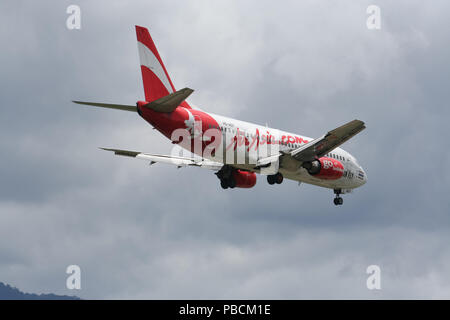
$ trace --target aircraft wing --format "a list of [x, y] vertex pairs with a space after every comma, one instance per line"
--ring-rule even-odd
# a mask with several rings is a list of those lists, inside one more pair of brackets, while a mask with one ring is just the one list
[[115, 155], [126, 156], [140, 159], [150, 161], [150, 165], [158, 162], [161, 163], [171, 164], [177, 166], [178, 168], [190, 166], [195, 166], [204, 168], [212, 170], [219, 170], [223, 167], [223, 163], [215, 162], [210, 160], [204, 159], [199, 159], [184, 157], [179, 157], [167, 155], [160, 155], [150, 154], [134, 151], [106, 148], [99, 148], [101, 149], [114, 152]]
[[292, 151], [291, 151], [290, 155], [297, 160], [303, 162], [307, 161], [311, 161], [328, 153], [342, 144], [366, 128], [364, 122], [357, 120], [353, 120], [335, 129], [330, 131], [326, 134], [321, 137], [311, 141], [308, 143]]

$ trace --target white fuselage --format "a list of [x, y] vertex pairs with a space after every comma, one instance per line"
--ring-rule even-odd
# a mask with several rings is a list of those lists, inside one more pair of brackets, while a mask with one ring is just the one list
[[[269, 147], [266, 141], [271, 140], [270, 146], [281, 153], [287, 153], [309, 142], [314, 139], [308, 137], [235, 119], [214, 114], [207, 113], [217, 121], [219, 128], [210, 128], [220, 130], [224, 147], [224, 152], [204, 157], [212, 160], [232, 165], [237, 168], [255, 171], [254, 169], [257, 161], [261, 156], [261, 150], [265, 150]], [[325, 180], [317, 178], [311, 175], [301, 166], [299, 162], [291, 157], [280, 156], [279, 171], [285, 178], [328, 188], [347, 190], [359, 187], [365, 183], [367, 179], [365, 172], [352, 155], [339, 147], [324, 156], [338, 160], [344, 166], [344, 173], [339, 179], [333, 180]], [[274, 151], [270, 151], [264, 156], [270, 156]], [[239, 158], [243, 153], [246, 161], [242, 161], [242, 156]], [[248, 149], [258, 151], [254, 152], [248, 151]], [[248, 152], [242, 152], [244, 148]]]

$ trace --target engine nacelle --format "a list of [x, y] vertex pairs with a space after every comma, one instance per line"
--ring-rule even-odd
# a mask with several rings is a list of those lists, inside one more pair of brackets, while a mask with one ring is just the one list
[[325, 180], [336, 180], [342, 177], [344, 172], [344, 168], [341, 162], [335, 159], [327, 157], [322, 157], [317, 160], [311, 162], [307, 162], [303, 163], [303, 167], [307, 170], [309, 174], [317, 178]]
[[233, 170], [232, 174], [236, 184], [235, 186], [241, 188], [252, 188], [256, 183], [256, 175], [254, 172], [250, 172], [239, 170]]

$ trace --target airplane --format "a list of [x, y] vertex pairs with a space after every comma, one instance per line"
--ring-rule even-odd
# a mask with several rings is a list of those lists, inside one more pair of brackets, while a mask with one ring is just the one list
[[[286, 179], [332, 189], [335, 195], [333, 201], [335, 205], [343, 205], [343, 199], [340, 195], [351, 191], [367, 183], [367, 175], [354, 156], [339, 147], [342, 144], [366, 128], [364, 122], [357, 120], [351, 121], [315, 139], [227, 117], [206, 112], [190, 104], [186, 100], [194, 91], [189, 88], [176, 90], [153, 41], [148, 29], [135, 25], [145, 98], [145, 101], [139, 101], [134, 105], [129, 105], [76, 101], [72, 102], [79, 104], [132, 112], [136, 113], [171, 141], [178, 149], [170, 155], [163, 155], [111, 148], [100, 148], [118, 155], [147, 160], [150, 164], [159, 163], [173, 164], [179, 167], [194, 166], [213, 170], [219, 179], [222, 189], [251, 188], [256, 185], [256, 174], [265, 175], [270, 185], [281, 184]], [[180, 155], [180, 150], [189, 153]]]

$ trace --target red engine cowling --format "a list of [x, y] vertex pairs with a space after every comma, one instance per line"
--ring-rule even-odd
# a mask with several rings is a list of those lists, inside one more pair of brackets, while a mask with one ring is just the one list
[[252, 188], [256, 183], [256, 174], [252, 172], [250, 172], [239, 170], [233, 170], [232, 174], [234, 179], [236, 183], [236, 187], [243, 188]]
[[326, 157], [322, 157], [317, 160], [308, 163], [304, 163], [303, 166], [307, 169], [308, 173], [317, 178], [325, 180], [336, 180], [342, 177], [344, 170], [344, 168], [341, 162], [335, 159]]

